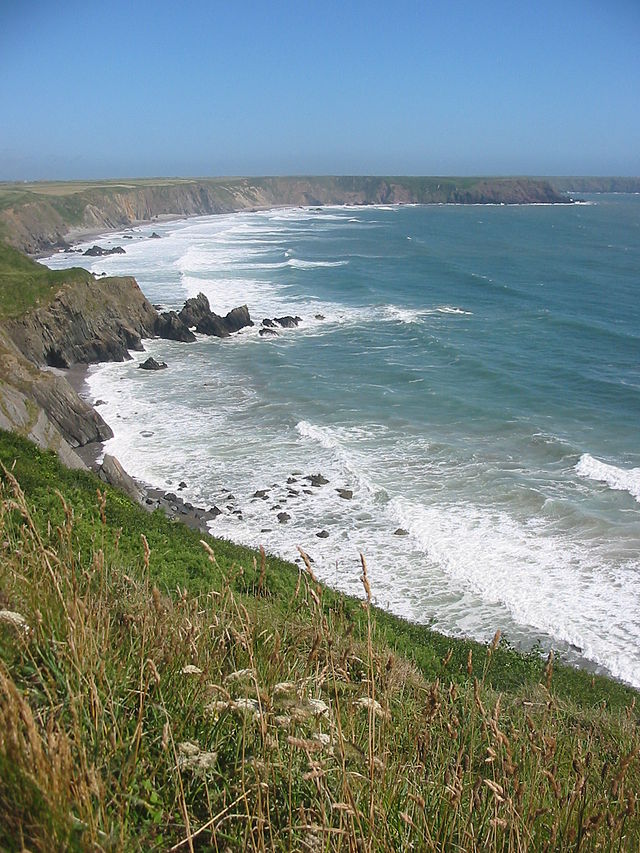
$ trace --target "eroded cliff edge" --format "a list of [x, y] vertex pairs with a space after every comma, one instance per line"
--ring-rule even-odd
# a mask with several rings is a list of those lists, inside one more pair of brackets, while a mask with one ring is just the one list
[[337, 204], [455, 203], [474, 204], [570, 203], [571, 199], [558, 191], [546, 180], [523, 178], [471, 178], [342, 176], [338, 177], [276, 177], [258, 178], [149, 180], [96, 183], [79, 182], [17, 185], [3, 185], [0, 201], [0, 235], [18, 249], [30, 253], [43, 252], [62, 244], [78, 233], [120, 228], [156, 218], [215, 214], [282, 206]]

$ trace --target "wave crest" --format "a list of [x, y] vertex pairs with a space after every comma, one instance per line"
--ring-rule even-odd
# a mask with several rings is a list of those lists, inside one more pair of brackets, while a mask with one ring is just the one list
[[586, 453], [580, 457], [575, 467], [576, 473], [581, 477], [605, 483], [613, 490], [627, 491], [636, 501], [640, 502], [640, 468], [624, 469], [601, 461]]

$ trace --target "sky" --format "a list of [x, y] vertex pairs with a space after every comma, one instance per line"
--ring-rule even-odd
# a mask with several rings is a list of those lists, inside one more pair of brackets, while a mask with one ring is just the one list
[[0, 0], [0, 180], [79, 179], [115, 177], [314, 174], [451, 175], [640, 175], [640, 0], [341, 0], [269, 0], [133, 0]]

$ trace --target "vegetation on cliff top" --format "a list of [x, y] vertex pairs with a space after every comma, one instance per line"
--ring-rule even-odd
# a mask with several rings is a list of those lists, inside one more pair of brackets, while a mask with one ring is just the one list
[[0, 317], [16, 317], [35, 306], [49, 301], [64, 283], [93, 280], [91, 274], [84, 269], [76, 268], [61, 270], [52, 270], [30, 259], [4, 242], [0, 241]]
[[10, 850], [94, 849], [268, 850], [558, 850], [637, 849], [640, 836], [636, 799], [640, 783], [638, 723], [634, 692], [618, 684], [513, 652], [497, 638], [490, 647], [446, 638], [383, 613], [370, 606], [370, 580], [363, 574], [364, 603], [332, 593], [314, 580], [312, 565], [297, 567], [232, 544], [199, 535], [157, 513], [149, 515], [87, 473], [64, 470], [55, 457], [10, 434], [0, 432], [0, 548], [0, 848]]

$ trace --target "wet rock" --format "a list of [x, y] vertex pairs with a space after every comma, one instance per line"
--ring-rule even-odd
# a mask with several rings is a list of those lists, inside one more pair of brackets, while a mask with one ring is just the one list
[[288, 495], [291, 496], [298, 496], [299, 494], [300, 493], [296, 490], [292, 488], [289, 488], [288, 491]]
[[336, 491], [341, 499], [350, 500], [353, 498], [353, 491], [349, 489], [339, 488]]
[[99, 399], [95, 401], [94, 406], [95, 407], [99, 406], [107, 404], [105, 403], [107, 402], [101, 399]]
[[210, 304], [205, 294], [199, 293], [197, 297], [187, 299], [184, 306], [178, 315], [181, 321], [189, 328], [195, 326], [206, 316], [211, 313]]
[[319, 532], [316, 533], [316, 537], [324, 539], [329, 537], [329, 533], [328, 531], [324, 529]]
[[313, 491], [308, 489], [304, 489], [302, 490], [304, 494], [311, 495], [313, 494]]
[[178, 485], [178, 489], [181, 490], [187, 488], [187, 484], [185, 481], [181, 481]]
[[259, 334], [261, 337], [274, 336], [279, 336], [277, 331], [275, 329], [267, 328], [262, 328], [259, 330]]
[[84, 256], [94, 257], [117, 254], [124, 254], [125, 250], [121, 246], [116, 246], [110, 249], [105, 249], [97, 245], [95, 245], [83, 252]]
[[160, 239], [160, 235], [158, 234], [154, 231], [150, 236], [150, 239]]
[[272, 529], [268, 528], [264, 528], [259, 532], [264, 533], [272, 532]]
[[288, 513], [284, 512], [280, 512], [277, 516], [279, 523], [282, 524], [286, 523], [290, 520], [291, 516]]
[[157, 362], [153, 357], [149, 357], [147, 360], [139, 365], [139, 369], [154, 371], [165, 369], [169, 366], [164, 362]]
[[175, 311], [168, 311], [160, 314], [156, 321], [154, 330], [156, 335], [161, 338], [183, 342], [195, 342], [196, 338], [187, 325], [183, 322]]
[[297, 483], [297, 479], [294, 477], [289, 477], [286, 482], [288, 484], [290, 484]]
[[262, 325], [265, 327], [273, 328], [276, 324], [273, 320], [268, 318], [264, 318], [262, 321]]
[[226, 496], [226, 500], [230, 501], [234, 501], [236, 500], [235, 496], [231, 493], [228, 493]]
[[320, 474], [310, 475], [303, 478], [312, 484], [311, 485], [315, 487], [319, 487], [328, 483], [329, 482], [323, 475]]
[[405, 529], [401, 528], [397, 528], [394, 532], [394, 535], [401, 536], [408, 536], [409, 532]]
[[279, 325], [284, 328], [293, 328], [297, 327], [302, 320], [302, 318], [298, 316], [294, 317], [289, 315], [283, 317], [277, 318], [279, 317], [274, 318], [275, 323]]
[[209, 515], [215, 518], [224, 513], [215, 505], [213, 505], [208, 511]]
[[163, 496], [165, 500], [171, 502], [175, 502], [178, 500], [177, 496], [173, 493], [167, 493]]
[[315, 316], [315, 319], [320, 321], [325, 320], [325, 316], [322, 314], [317, 314], [313, 316]]

